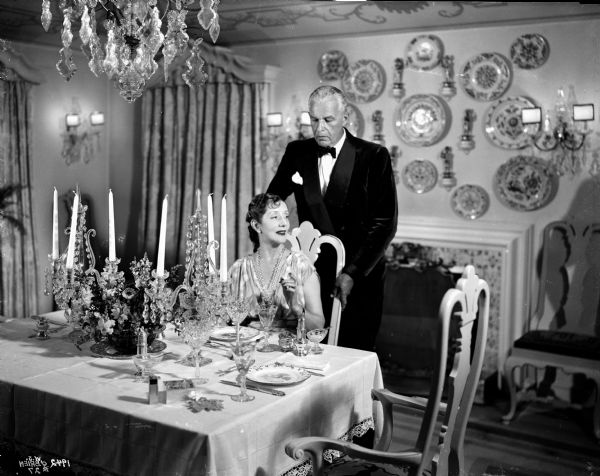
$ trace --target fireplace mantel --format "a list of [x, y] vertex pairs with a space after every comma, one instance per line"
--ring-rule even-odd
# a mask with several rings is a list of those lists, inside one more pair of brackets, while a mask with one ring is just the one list
[[[474, 221], [460, 223], [424, 217], [399, 217], [397, 232], [393, 242], [398, 243], [406, 241], [448, 250], [456, 258], [458, 267], [473, 263], [478, 274], [490, 284], [491, 304], [487, 359], [495, 357], [495, 369], [487, 368], [488, 372], [496, 369], [501, 376], [505, 358], [512, 342], [521, 335], [526, 328], [531, 306], [530, 297], [531, 273], [533, 269], [533, 225], [517, 223], [505, 223]], [[493, 262], [489, 267], [486, 261], [491, 255]], [[464, 262], [458, 262], [461, 257]]]

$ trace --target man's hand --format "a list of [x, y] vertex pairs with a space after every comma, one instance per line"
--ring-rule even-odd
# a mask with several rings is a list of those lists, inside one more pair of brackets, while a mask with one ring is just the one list
[[339, 298], [342, 306], [342, 310], [346, 307], [347, 299], [350, 294], [354, 284], [354, 280], [349, 274], [341, 273], [336, 280], [334, 287], [333, 296]]

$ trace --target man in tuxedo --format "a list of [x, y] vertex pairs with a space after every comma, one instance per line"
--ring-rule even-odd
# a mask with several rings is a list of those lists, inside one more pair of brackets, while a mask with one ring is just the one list
[[331, 295], [338, 295], [343, 307], [338, 344], [344, 346], [367, 350], [373, 350], [382, 315], [385, 264], [383, 259], [385, 250], [395, 235], [397, 223], [397, 196], [390, 156], [385, 147], [353, 136], [344, 127], [348, 117], [346, 99], [340, 90], [332, 86], [320, 86], [309, 96], [309, 111], [314, 138], [290, 142], [275, 175], [268, 188], [268, 192], [276, 194], [285, 199], [293, 192], [296, 200], [299, 222], [308, 220], [323, 234], [331, 234], [340, 238], [346, 250], [346, 263], [340, 275], [335, 277], [335, 252], [324, 245], [316, 263], [321, 280], [322, 301], [325, 314], [329, 319], [332, 304]]

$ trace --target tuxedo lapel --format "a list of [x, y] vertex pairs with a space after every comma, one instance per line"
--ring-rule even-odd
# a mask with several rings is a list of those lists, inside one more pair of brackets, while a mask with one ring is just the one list
[[302, 158], [303, 170], [302, 176], [304, 177], [303, 192], [306, 203], [310, 207], [314, 221], [313, 226], [323, 233], [333, 234], [334, 230], [333, 225], [324, 202], [320, 187], [317, 147], [316, 141], [313, 140], [306, 157]]
[[332, 172], [328, 187], [325, 196], [326, 202], [338, 208], [342, 208], [344, 205], [353, 171], [355, 162], [356, 149], [351, 143], [351, 135], [346, 131], [347, 136], [345, 140]]

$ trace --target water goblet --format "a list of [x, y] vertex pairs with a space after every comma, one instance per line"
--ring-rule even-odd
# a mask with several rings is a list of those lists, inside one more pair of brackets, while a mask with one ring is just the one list
[[310, 350], [313, 354], [319, 354], [323, 353], [323, 348], [318, 344], [323, 340], [327, 334], [328, 330], [327, 328], [321, 328], [317, 329], [314, 329], [307, 332], [307, 337], [312, 344], [313, 344]]
[[195, 369], [195, 382], [199, 384], [207, 383], [208, 379], [200, 377], [200, 366], [205, 365], [212, 362], [213, 359], [202, 357], [201, 352], [201, 346], [206, 343], [212, 329], [211, 323], [211, 319], [207, 317], [196, 316], [183, 322], [182, 327], [182, 334], [184, 342], [191, 347], [193, 360]]
[[142, 354], [138, 354], [134, 355], [132, 359], [137, 370], [135, 374], [135, 381], [142, 381], [146, 382], [153, 373], [154, 368], [162, 359], [162, 355], [154, 355], [147, 353]]
[[280, 350], [276, 344], [270, 344], [269, 341], [270, 332], [277, 310], [277, 305], [265, 305], [260, 308], [258, 316], [261, 324], [264, 335], [264, 343], [261, 347], [256, 349], [260, 352], [271, 352]]
[[235, 342], [230, 346], [235, 364], [238, 371], [239, 372], [236, 381], [240, 388], [240, 394], [231, 396], [232, 400], [239, 402], [245, 402], [253, 400], [255, 397], [247, 394], [246, 383], [246, 375], [250, 367], [254, 363], [253, 354], [256, 346], [256, 342]]

